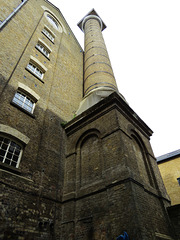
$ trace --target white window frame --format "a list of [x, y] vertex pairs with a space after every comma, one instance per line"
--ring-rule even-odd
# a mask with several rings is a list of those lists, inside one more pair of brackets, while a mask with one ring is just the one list
[[48, 16], [46, 16], [50, 24], [56, 29], [60, 28], [59, 27], [59, 25], [57, 21], [49, 14], [46, 15]]
[[44, 74], [47, 70], [47, 69], [39, 60], [32, 56], [30, 56], [30, 60], [26, 68], [29, 71], [39, 79], [43, 82], [42, 80], [44, 76]]
[[[18, 88], [13, 98], [12, 102], [16, 105], [25, 110], [29, 113], [33, 114], [37, 101], [40, 99], [40, 96], [30, 88], [26, 85], [20, 82], [18, 82]], [[23, 99], [25, 100], [20, 102], [22, 102], [22, 104], [18, 104], [18, 102], [16, 100], [16, 94], [19, 93], [23, 95], [32, 102], [33, 106], [31, 107], [31, 111], [27, 111], [29, 110], [23, 105], [27, 102], [24, 101], [27, 99]]]
[[45, 48], [42, 44], [38, 42], [36, 46], [37, 49], [41, 51], [41, 53], [42, 53], [47, 57], [49, 58], [50, 53], [47, 48]]
[[[16, 168], [20, 167], [19, 166], [20, 161], [22, 156], [23, 148], [21, 144], [13, 139], [2, 134], [0, 134], [0, 158], [0, 162]], [[15, 156], [17, 159], [18, 160], [14, 160]], [[5, 152], [4, 157], [3, 154], [2, 156], [3, 152]], [[3, 139], [2, 141], [1, 139], [2, 137]], [[5, 148], [7, 149], [2, 149]], [[8, 162], [10, 163], [7, 163]]]
[[43, 30], [42, 31], [45, 36], [52, 42], [54, 43], [55, 38], [55, 34], [45, 25]]
[[[29, 143], [30, 139], [31, 138], [29, 138], [25, 135], [16, 129], [9, 126], [8, 125], [0, 124], [0, 135], [1, 137], [9, 139], [9, 140], [14, 142], [15, 143], [19, 146], [20, 146], [21, 149], [16, 166], [17, 169], [19, 166], [22, 155], [25, 145], [27, 145]], [[3, 157], [3, 162], [5, 161]]]
[[32, 114], [33, 114], [35, 106], [35, 104], [34, 100], [30, 99], [32, 98], [28, 96], [29, 95], [23, 92], [24, 91], [17, 90], [12, 101], [14, 103], [23, 109]]
[[36, 64], [30, 61], [27, 66], [28, 71], [29, 70], [40, 79], [42, 80], [44, 75], [44, 74], [41, 69], [37, 66], [36, 65]]
[[49, 58], [50, 54], [52, 51], [46, 44], [47, 43], [45, 43], [40, 39], [38, 39], [38, 43], [36, 44], [36, 48], [44, 55], [48, 58]]

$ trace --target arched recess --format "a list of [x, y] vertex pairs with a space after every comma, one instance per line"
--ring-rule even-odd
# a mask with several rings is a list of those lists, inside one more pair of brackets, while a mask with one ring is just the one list
[[83, 134], [80, 138], [77, 145], [77, 164], [78, 166], [77, 173], [79, 172], [78, 176], [80, 185], [80, 187], [85, 187], [93, 185], [102, 180], [102, 167], [101, 142], [100, 133], [99, 131], [95, 129], [91, 129]]
[[148, 156], [147, 154], [147, 150], [144, 143], [139, 135], [136, 131], [132, 130], [131, 131], [131, 135], [133, 143], [133, 148], [135, 157], [137, 162], [139, 173], [140, 176], [144, 183], [151, 185], [153, 187], [154, 187], [154, 183], [151, 171], [151, 169]]

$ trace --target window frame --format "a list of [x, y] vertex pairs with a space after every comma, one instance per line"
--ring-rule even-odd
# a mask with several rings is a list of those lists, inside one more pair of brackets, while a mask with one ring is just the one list
[[39, 42], [36, 44], [36, 49], [38, 49], [43, 55], [49, 59], [50, 53], [46, 47], [44, 46]]
[[[35, 47], [38, 51], [40, 51], [49, 61], [50, 59], [49, 58], [50, 54], [52, 51], [50, 47], [44, 42], [40, 39], [38, 39], [38, 41]], [[42, 50], [43, 48], [47, 53], [47, 54]]]
[[55, 34], [45, 25], [42, 31], [43, 35], [44, 34], [53, 44], [55, 40]]
[[56, 21], [54, 17], [49, 14], [47, 14], [46, 17], [49, 23], [57, 30], [59, 29], [59, 25], [57, 21]]
[[[44, 76], [44, 75], [47, 70], [47, 69], [39, 60], [32, 56], [30, 56], [30, 59], [26, 67], [27, 72], [28, 71], [37, 78], [43, 83], [45, 82], [43, 80]], [[41, 74], [36, 74], [39, 72], [41, 72]]]
[[[19, 166], [22, 156], [24, 148], [22, 144], [17, 140], [10, 136], [3, 134], [0, 131], [0, 151], [5, 151], [5, 155], [4, 156], [0, 155], [1, 158], [2, 156], [2, 162], [0, 159], [0, 163], [2, 164], [5, 164], [6, 166], [11, 167], [16, 169], [20, 167]], [[17, 146], [16, 148], [17, 145], [20, 149], [19, 148], [19, 153], [18, 155], [16, 154], [15, 153]], [[16, 162], [13, 160], [12, 159], [14, 156], [18, 157]], [[8, 154], [12, 154], [11, 159], [7, 157]], [[3, 147], [3, 144], [7, 146], [7, 148], [5, 149], [1, 148]], [[13, 161], [14, 162], [17, 164], [15, 166], [11, 165]], [[6, 143], [5, 143], [4, 139], [8, 140], [10, 142]], [[10, 153], [10, 148], [14, 148], [13, 152], [12, 153], [12, 149]], [[10, 160], [10, 163], [4, 162], [8, 159], [9, 162]], [[1, 138], [3, 138], [3, 141], [1, 141]], [[16, 146], [13, 146], [14, 143]]]
[[42, 80], [44, 76], [44, 72], [38, 67], [40, 66], [37, 66], [34, 62], [30, 61], [27, 66], [27, 69], [34, 75], [41, 80]]
[[[11, 99], [11, 104], [32, 117], [35, 118], [34, 113], [34, 112], [36, 105], [40, 98], [40, 96], [30, 88], [26, 85], [20, 82], [18, 82], [18, 87], [15, 93], [14, 94], [12, 101]], [[29, 111], [25, 108], [24, 108], [15, 101], [13, 101], [17, 92], [19, 92], [23, 94], [30, 99], [33, 103], [33, 107], [31, 112]]]
[[[35, 103], [34, 99], [25, 92], [19, 89], [16, 90], [18, 91], [16, 91], [12, 100], [12, 104], [13, 103], [16, 105], [21, 109], [22, 109], [31, 114], [33, 114], [35, 107], [36, 101]], [[29, 108], [32, 110], [30, 111], [29, 112], [28, 108], [24, 107], [24, 105], [25, 105], [29, 106], [26, 103], [27, 98], [31, 103], [32, 104], [32, 108], [31, 105]], [[19, 94], [24, 97], [23, 100], [24, 101], [21, 101], [21, 99], [16, 97], [17, 94]], [[21, 104], [22, 105], [18, 104], [18, 102], [22, 102], [23, 103]], [[17, 100], [17, 101], [15, 100], [16, 98]]]
[[1, 124], [0, 122], [0, 136], [7, 138], [8, 138], [13, 141], [20, 146], [22, 151], [20, 157], [19, 155], [18, 164], [18, 169], [16, 164], [16, 167], [11, 166], [7, 164], [0, 162], [0, 168], [13, 173], [17, 174], [21, 174], [21, 169], [20, 171], [19, 167], [22, 157], [23, 153], [27, 144], [29, 143], [30, 139], [30, 138], [25, 135], [21, 132], [16, 129], [4, 124]]
[[180, 187], [180, 177], [177, 178], [177, 180]]

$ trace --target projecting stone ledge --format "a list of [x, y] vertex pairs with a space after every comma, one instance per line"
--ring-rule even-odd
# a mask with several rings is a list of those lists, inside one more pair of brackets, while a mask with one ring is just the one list
[[117, 92], [112, 92], [114, 93], [110, 93], [110, 95], [95, 104], [91, 104], [93, 105], [85, 111], [80, 114], [72, 120], [66, 124], [65, 128], [66, 130], [67, 135], [71, 135], [72, 133], [76, 132], [76, 130], [80, 128], [81, 125], [83, 125], [82, 122], [88, 121], [88, 123], [92, 121], [100, 115], [104, 115], [105, 114], [113, 109], [117, 109], [117, 111], [122, 113], [132, 124], [138, 127], [138, 129], [144, 134], [142, 135], [146, 136], [149, 140], [153, 133], [153, 132], [146, 124], [133, 110], [127, 103]]
[[[90, 93], [85, 97], [84, 98], [81, 102], [79, 108], [76, 113], [78, 115], [85, 111], [91, 107], [104, 99], [113, 93], [114, 91], [110, 89], [107, 89], [104, 87], [100, 88], [97, 89], [99, 90], [95, 90]], [[127, 103], [123, 95], [119, 93], [117, 93], [122, 99], [124, 101]]]

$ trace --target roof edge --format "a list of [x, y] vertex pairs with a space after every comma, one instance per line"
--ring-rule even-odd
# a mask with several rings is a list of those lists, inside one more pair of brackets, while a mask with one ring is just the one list
[[155, 159], [157, 159], [157, 163], [159, 163], [163, 161], [169, 160], [173, 158], [178, 156], [179, 154], [180, 156], [180, 149], [177, 150], [166, 154], [160, 156]]

